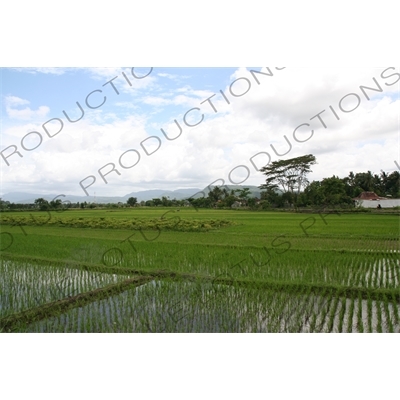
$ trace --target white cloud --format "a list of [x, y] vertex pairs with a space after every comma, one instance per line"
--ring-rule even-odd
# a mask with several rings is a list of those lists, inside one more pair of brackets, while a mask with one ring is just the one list
[[[89, 175], [96, 175], [96, 181], [89, 191], [98, 195], [122, 195], [139, 188], [203, 187], [220, 178], [229, 183], [229, 173], [240, 164], [249, 168], [251, 174], [245, 184], [259, 185], [264, 182], [263, 175], [256, 171], [250, 160], [256, 153], [267, 152], [273, 161], [282, 158], [276, 155], [271, 145], [279, 152], [285, 152], [288, 147], [284, 135], [290, 140], [292, 150], [283, 158], [291, 158], [311, 153], [318, 158], [310, 179], [321, 179], [332, 175], [347, 176], [349, 171], [359, 172], [370, 170], [377, 173], [382, 169], [389, 172], [395, 170], [394, 159], [400, 161], [398, 122], [400, 100], [396, 99], [396, 85], [385, 86], [390, 80], [381, 78], [383, 69], [335, 69], [317, 69], [295, 68], [278, 71], [272, 68], [274, 77], [258, 75], [259, 85], [246, 69], [237, 69], [231, 81], [245, 76], [252, 82], [249, 92], [239, 98], [231, 95], [229, 85], [222, 89], [229, 99], [230, 105], [218, 93], [212, 100], [218, 112], [214, 112], [209, 104], [199, 104], [214, 93], [180, 86], [173, 90], [161, 91], [161, 86], [154, 87], [141, 97], [141, 102], [153, 106], [145, 115], [133, 114], [127, 117], [117, 112], [107, 113], [97, 110], [78, 123], [65, 125], [64, 130], [52, 139], [45, 137], [41, 147], [30, 153], [25, 152], [23, 160], [14, 155], [14, 166], [7, 171], [6, 182], [9, 187], [18, 182], [44, 183], [50, 187], [70, 188], [71, 193], [83, 194], [78, 182]], [[182, 120], [184, 111], [178, 112], [168, 120], [152, 119], [160, 107], [179, 105], [179, 110], [201, 107], [200, 113], [192, 112], [196, 118], [203, 112], [205, 120], [195, 128], [186, 127]], [[140, 163], [128, 170], [118, 166], [119, 157], [128, 149], [135, 149], [141, 153]], [[156, 128], [161, 141], [161, 148], [149, 157], [145, 154], [139, 143], [154, 133]], [[358, 109], [347, 113], [339, 110], [340, 100], [349, 93], [356, 93], [361, 99]], [[373, 76], [382, 85], [383, 93], [371, 93], [371, 100], [367, 100], [360, 89], [360, 85], [373, 86]], [[6, 134], [12, 136], [41, 128], [31, 124], [17, 124], [6, 130]], [[97, 171], [108, 163], [114, 163], [121, 174], [109, 173], [106, 185]], [[311, 125], [299, 130], [297, 139], [306, 139], [311, 129], [315, 129], [313, 137], [301, 144], [293, 138], [293, 130], [303, 122]], [[179, 131], [172, 121], [176, 118], [184, 130], [178, 139], [169, 142], [160, 132], [161, 127], [173, 138]], [[26, 100], [10, 96], [8, 105], [16, 110], [29, 104]], [[243, 79], [232, 87], [235, 94], [247, 88]], [[254, 161], [258, 167], [267, 162], [267, 156], [261, 155]], [[232, 179], [239, 179], [245, 173], [244, 169], [233, 172]], [[326, 128], [313, 116], [322, 111]], [[339, 121], [329, 109], [330, 104], [338, 113]]]
[[40, 106], [37, 110], [33, 110], [28, 107], [23, 109], [16, 109], [8, 108], [6, 109], [7, 113], [8, 116], [13, 119], [30, 120], [37, 117], [42, 118], [46, 116], [49, 112], [50, 111], [49, 107], [45, 106]]
[[21, 108], [14, 108], [16, 107], [30, 104], [30, 101], [14, 96], [6, 96], [5, 99], [6, 110], [8, 117], [12, 119], [27, 120], [31, 120], [37, 118], [43, 118], [50, 112], [50, 108], [46, 106], [39, 106], [37, 110], [33, 110], [29, 107]]
[[157, 106], [161, 106], [173, 104], [173, 102], [171, 99], [167, 99], [163, 97], [150, 96], [146, 96], [142, 98], [142, 102], [149, 105]]
[[118, 91], [136, 96], [137, 91], [149, 90], [153, 90], [158, 79], [150, 68], [121, 68], [97, 67], [95, 68], [82, 68], [82, 70], [88, 73], [92, 79], [106, 83], [112, 80], [112, 83], [116, 86]]
[[146, 104], [154, 106], [163, 106], [172, 105], [181, 106], [188, 109], [192, 107], [199, 107], [202, 101], [206, 101], [209, 97], [214, 95], [215, 93], [205, 90], [197, 90], [193, 89], [189, 86], [185, 86], [174, 90], [170, 90], [167, 92], [163, 92], [162, 95], [147, 95], [142, 98], [141, 101]]
[[42, 74], [63, 75], [69, 69], [64, 68], [54, 67], [33, 67], [35, 68], [29, 67], [25, 67], [27, 68], [12, 68], [20, 72], [23, 72], [33, 74], [42, 73]]
[[22, 99], [18, 97], [14, 96], [7, 96], [5, 99], [6, 106], [9, 107], [24, 105], [29, 104], [31, 103], [28, 100]]
[[180, 81], [183, 77], [179, 75], [166, 73], [157, 73], [157, 77], [158, 76], [162, 78], [167, 78], [174, 81]]

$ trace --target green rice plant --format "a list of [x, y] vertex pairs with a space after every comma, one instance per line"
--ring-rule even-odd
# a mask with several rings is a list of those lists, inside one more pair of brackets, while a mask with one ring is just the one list
[[384, 259], [378, 262], [379, 268], [379, 286], [383, 288], [383, 287], [387, 287], [386, 286], [384, 281], [385, 275], [382, 264], [384, 263]]
[[347, 332], [349, 333], [353, 332], [353, 315], [354, 313], [355, 301], [353, 297], [349, 299], [350, 304], [348, 313], [347, 322]]
[[[235, 285], [214, 284], [210, 282], [192, 281], [164, 281], [155, 281], [104, 300], [94, 302], [79, 309], [71, 310], [66, 313], [27, 327], [26, 331], [43, 332], [75, 331], [80, 332], [300, 332], [343, 331], [343, 320], [348, 319], [348, 330], [352, 330], [352, 315], [354, 315], [354, 299], [347, 300], [328, 290], [316, 296], [308, 286], [293, 291], [263, 290], [254, 286], [242, 287]], [[360, 302], [361, 297], [357, 297], [357, 309], [355, 313], [359, 320], [361, 307]], [[346, 300], [349, 304], [350, 316], [346, 312]]]
[[298, 313], [299, 323], [299, 328], [296, 332], [309, 332], [310, 330], [310, 324], [314, 309], [313, 291], [311, 287], [309, 287], [305, 295], [303, 300], [305, 301], [304, 308]]
[[316, 327], [316, 331], [314, 332], [325, 332], [327, 323], [326, 318], [329, 312], [329, 310], [331, 306], [331, 294], [329, 290], [326, 290], [323, 296], [321, 296], [320, 302], [318, 307], [318, 311], [317, 315], [318, 315], [319, 322]]
[[320, 331], [321, 328], [323, 324], [318, 323], [318, 329], [317, 326], [317, 322], [320, 317], [319, 313], [321, 308], [324, 301], [324, 298], [326, 294], [326, 289], [324, 289], [321, 294], [321, 296], [316, 298], [314, 295], [312, 300], [313, 304], [313, 309], [312, 316], [310, 319], [310, 332], [315, 332]]
[[399, 303], [394, 293], [392, 293], [392, 299], [391, 303], [393, 306], [393, 314], [394, 320], [396, 325], [399, 324], [400, 320], [399, 313]]
[[385, 318], [388, 332], [390, 333], [394, 333], [394, 327], [391, 314], [389, 310], [389, 303], [387, 298], [385, 294], [384, 296], [383, 302], [383, 306], [385, 314]]
[[382, 319], [382, 312], [381, 303], [382, 302], [378, 301], [376, 303], [377, 322], [377, 331], [378, 333], [382, 333], [383, 332]]
[[[159, 313], [137, 314], [140, 322], [134, 326], [139, 330], [157, 331], [177, 329], [172, 310], [186, 322], [177, 323], [185, 332], [209, 325], [228, 306], [227, 318], [219, 317], [218, 329], [227, 331], [238, 317], [237, 329], [244, 331], [318, 331], [346, 330], [344, 322], [354, 318], [349, 315], [352, 301], [356, 301], [351, 311], [359, 322], [350, 328], [360, 330], [363, 308], [367, 308], [368, 330], [373, 331], [376, 314], [376, 300], [383, 297], [375, 289], [389, 289], [387, 306], [392, 316], [393, 330], [398, 322], [398, 265], [399, 253], [393, 253], [399, 247], [398, 216], [359, 215], [327, 216], [328, 224], [318, 224], [319, 215], [314, 226], [308, 230], [309, 235], [305, 236], [299, 225], [304, 219], [304, 215], [280, 213], [257, 213], [214, 210], [181, 210], [179, 218], [165, 215], [165, 209], [115, 211], [112, 218], [104, 211], [68, 211], [61, 216], [54, 216], [49, 223], [47, 213], [34, 213], [34, 218], [26, 228], [27, 236], [20, 228], [2, 225], [13, 234], [14, 245], [1, 254], [7, 259], [25, 257], [35, 260], [54, 260], [54, 266], [61, 260], [86, 262], [96, 267], [100, 264], [122, 270], [161, 274], [187, 274], [204, 279], [212, 279], [218, 276], [230, 280], [230, 285], [215, 285], [215, 289], [206, 290], [204, 284], [198, 285], [195, 291], [192, 286], [180, 285], [180, 291], [171, 283], [150, 291], [148, 297], [135, 297], [133, 304], [140, 304], [144, 310], [149, 309], [149, 303], [155, 307], [154, 299], [162, 299]], [[68, 329], [117, 331], [129, 329], [126, 321], [117, 311], [119, 307], [131, 307], [125, 299], [110, 303], [111, 310], [103, 303], [99, 303], [99, 311], [92, 308], [91, 314], [72, 318]], [[74, 293], [85, 287], [86, 276], [80, 275], [68, 282], [68, 288], [58, 282], [62, 293]], [[9, 305], [24, 302], [18, 292], [7, 291], [4, 295]], [[189, 296], [183, 311], [176, 310], [175, 304], [180, 304], [182, 296]], [[30, 219], [26, 213], [8, 213], [15, 219], [7, 221], [14, 224], [18, 216]], [[13, 276], [13, 284], [21, 286], [22, 276]], [[264, 283], [268, 289], [251, 288], [252, 282], [256, 285]], [[337, 293], [344, 293], [351, 298], [346, 308], [346, 301]], [[195, 316], [197, 322], [191, 322], [185, 311]], [[80, 318], [90, 318], [90, 323], [81, 325]], [[48, 273], [57, 277], [56, 268]], [[107, 319], [116, 316], [111, 326]], [[109, 316], [103, 320], [100, 313], [105, 313]], [[223, 221], [231, 221], [230, 225], [224, 225]], [[366, 229], [373, 224], [374, 231]]]
[[373, 286], [373, 265], [369, 265], [367, 273], [368, 280], [367, 287], [372, 288]]
[[315, 311], [313, 311], [310, 320], [310, 330], [309, 328], [310, 333], [316, 332], [316, 328], [317, 314]]
[[357, 318], [357, 328], [359, 333], [363, 333], [364, 331], [364, 326], [362, 314], [363, 306], [361, 294], [359, 293], [358, 297], [358, 301]]
[[372, 321], [373, 309], [373, 303], [371, 298], [369, 294], [367, 300], [367, 313], [368, 325], [368, 329], [369, 333], [372, 333], [373, 331]]
[[0, 318], [30, 308], [36, 307], [40, 305], [91, 290], [127, 279], [129, 276], [90, 272], [86, 270], [59, 266], [43, 265], [38, 265], [31, 262], [21, 262], [0, 260]]
[[343, 331], [343, 326], [346, 310], [346, 298], [342, 298], [341, 301], [341, 306], [339, 314], [338, 331], [340, 333], [344, 332]]
[[332, 304], [332, 293], [330, 289], [327, 289], [322, 299], [320, 306], [319, 315], [320, 313], [320, 324], [318, 329], [317, 332], [326, 332], [327, 330], [328, 322], [327, 317], [331, 308]]
[[333, 300], [333, 303], [329, 313], [329, 319], [327, 327], [328, 331], [329, 332], [333, 332], [334, 326], [335, 317], [337, 316], [337, 310], [339, 302], [339, 297], [337, 296], [335, 296]]
[[[95, 302], [80, 309], [71, 310], [66, 314], [29, 326], [27, 331], [52, 332], [76, 330], [80, 332], [93, 330], [94, 324], [85, 323], [85, 319], [91, 318], [96, 321], [96, 329], [105, 332], [210, 332], [265, 331], [267, 327], [254, 319], [254, 313], [261, 312], [260, 301], [270, 310], [271, 301], [273, 297], [269, 293], [218, 286], [211, 291], [210, 285], [203, 286], [199, 291], [199, 286], [194, 284], [167, 282], [159, 283], [155, 282], [111, 298], [106, 301]], [[223, 290], [224, 295], [215, 297], [219, 289]], [[78, 319], [78, 327], [70, 323]]]

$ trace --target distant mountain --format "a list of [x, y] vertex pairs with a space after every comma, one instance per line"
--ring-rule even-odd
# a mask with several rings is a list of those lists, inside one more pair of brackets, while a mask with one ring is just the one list
[[125, 195], [121, 201], [126, 202], [129, 197], [136, 197], [139, 202], [142, 201], [152, 200], [153, 198], [157, 198], [166, 197], [172, 200], [173, 199], [181, 200], [189, 197], [202, 190], [197, 188], [192, 189], [180, 189], [172, 191], [170, 190], [149, 190], [137, 192], [133, 192]]
[[5, 194], [1, 197], [3, 201], [8, 201], [12, 203], [31, 204], [38, 198], [43, 198], [48, 201], [50, 201], [56, 198], [64, 201], [68, 200], [73, 203], [80, 202], [85, 202], [92, 203], [90, 202], [103, 203], [116, 203], [121, 202], [125, 203], [130, 197], [136, 197], [138, 201], [146, 201], [155, 198], [160, 198], [163, 196], [168, 197], [171, 199], [176, 199], [180, 200], [191, 196], [202, 190], [200, 189], [192, 188], [194, 189], [179, 189], [174, 191], [166, 190], [148, 190], [136, 192], [132, 192], [124, 196], [85, 196], [67, 195], [64, 197], [57, 194], [37, 194], [21, 192], [14, 192]]
[[[160, 198], [164, 196], [172, 200], [173, 199], [181, 200], [193, 196], [196, 198], [203, 197], [202, 191], [206, 197], [210, 189], [207, 187], [203, 189], [194, 188], [190, 189], [165, 190], [157, 189], [134, 192], [132, 192], [124, 196], [85, 196], [67, 195], [64, 197], [57, 194], [47, 194], [49, 195], [27, 193], [23, 192], [14, 192], [5, 194], [1, 197], [3, 201], [8, 201], [12, 203], [31, 204], [38, 198], [43, 198], [48, 201], [50, 201], [56, 198], [64, 201], [68, 200], [73, 203], [81, 202], [85, 202], [89, 203], [94, 202], [103, 204], [106, 203], [116, 203], [120, 202], [125, 203], [131, 197], [137, 197], [138, 202], [150, 200], [154, 198]], [[224, 187], [229, 191], [242, 189], [246, 187], [249, 188], [252, 197], [260, 197], [260, 189], [255, 186], [226, 185], [220, 188]]]

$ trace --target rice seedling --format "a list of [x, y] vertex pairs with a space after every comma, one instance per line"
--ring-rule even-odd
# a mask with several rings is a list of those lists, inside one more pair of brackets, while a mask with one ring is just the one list
[[341, 301], [341, 306], [339, 314], [338, 328], [338, 332], [341, 333], [343, 332], [343, 326], [346, 310], [346, 298], [342, 298]]
[[[243, 332], [358, 331], [397, 330], [399, 321], [399, 244], [397, 216], [357, 215], [327, 216], [327, 224], [316, 224], [305, 233], [298, 227], [305, 215], [277, 213], [257, 213], [205, 210], [204, 213], [183, 209], [179, 218], [173, 217], [164, 210], [116, 211], [111, 219], [105, 211], [69, 212], [47, 222], [48, 216], [36, 213], [33, 220], [26, 213], [1, 215], [4, 229], [13, 234], [14, 245], [2, 252], [3, 262], [0, 268], [0, 317], [124, 280], [137, 273], [154, 276], [154, 283], [85, 305], [29, 326], [44, 331], [153, 332], [239, 331]], [[181, 282], [168, 282], [166, 276], [187, 277]], [[11, 226], [17, 222], [25, 225], [24, 230]], [[81, 263], [90, 266], [86, 271], [80, 267]], [[36, 262], [40, 267], [27, 266]], [[27, 267], [17, 267], [18, 261]], [[14, 263], [16, 268], [5, 267]], [[374, 230], [367, 229], [373, 223]]]
[[379, 300], [376, 304], [377, 322], [377, 328], [376, 328], [378, 333], [382, 333], [383, 332], [382, 319], [382, 312], [381, 303]]
[[25, 262], [8, 261], [2, 260], [0, 263], [0, 318], [17, 312], [61, 299], [71, 297], [83, 292], [89, 291], [110, 284], [120, 282], [128, 278], [128, 276], [124, 276], [102, 273], [96, 273], [85, 270], [59, 266], [41, 265]]
[[[73, 309], [62, 315], [56, 316], [30, 325], [24, 329], [30, 332], [69, 332], [73, 331], [84, 332], [306, 332], [343, 331], [343, 321], [347, 319], [347, 331], [363, 331], [360, 322], [360, 309], [366, 309], [366, 301], [362, 305], [359, 298], [356, 308], [353, 300], [349, 301], [333, 294], [317, 297], [308, 289], [298, 292], [280, 292], [272, 290], [263, 291], [255, 288], [244, 288], [221, 285], [212, 287], [207, 283], [162, 280], [150, 282], [144, 285], [103, 300], [96, 301], [82, 307]], [[393, 330], [398, 328], [389, 312], [385, 319], [392, 318]], [[357, 315], [358, 323], [353, 324], [353, 315]], [[345, 301], [349, 302], [350, 308], [346, 312]], [[315, 324], [316, 319], [321, 323]]]
[[328, 333], [329, 332], [333, 332], [334, 326], [335, 318], [337, 314], [337, 310], [338, 306], [340, 300], [338, 296], [333, 299], [333, 303], [331, 308], [329, 312], [329, 320], [327, 326]]
[[363, 313], [362, 315], [363, 308], [362, 299], [361, 294], [359, 294], [358, 299], [357, 319], [357, 328], [359, 333], [363, 333], [364, 331]]
[[383, 305], [385, 315], [386, 325], [386, 330], [390, 333], [394, 333], [394, 326], [393, 321], [392, 314], [389, 309], [389, 304], [388, 300], [386, 296], [384, 296]]
[[347, 317], [347, 332], [349, 333], [353, 332], [353, 318], [355, 305], [355, 301], [354, 298], [351, 298], [347, 301], [349, 301], [349, 311]]
[[368, 313], [367, 311], [368, 317], [368, 329], [369, 333], [371, 333], [373, 332], [372, 319], [373, 305], [372, 300], [370, 296], [369, 295], [367, 301], [367, 305]]

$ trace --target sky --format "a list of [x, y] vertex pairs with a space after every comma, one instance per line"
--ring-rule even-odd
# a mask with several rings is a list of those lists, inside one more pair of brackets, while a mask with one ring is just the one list
[[121, 196], [134, 191], [153, 189], [203, 188], [211, 184], [261, 185], [266, 179], [259, 169], [271, 162], [312, 153], [318, 162], [309, 177], [310, 181], [333, 176], [345, 177], [351, 172], [391, 172], [397, 170], [396, 161], [400, 164], [399, 148], [400, 76], [398, 67], [319, 68], [293, 67], [178, 68], [153, 67], [89, 68], [1, 68], [1, 195], [12, 192], [109, 196]]

